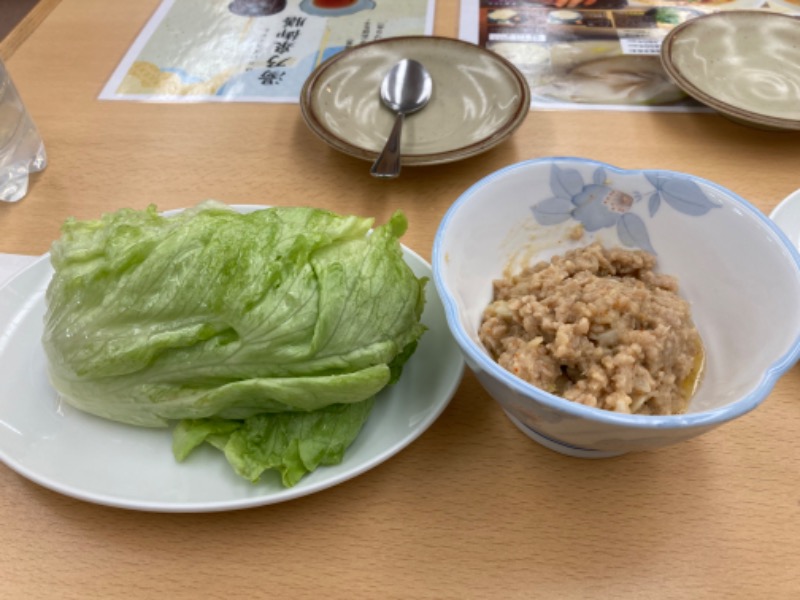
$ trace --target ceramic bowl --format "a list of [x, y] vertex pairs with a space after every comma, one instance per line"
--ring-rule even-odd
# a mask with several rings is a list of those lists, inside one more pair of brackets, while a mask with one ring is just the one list
[[770, 217], [787, 236], [794, 245], [800, 249], [800, 188], [791, 193], [778, 204], [770, 214]]
[[[545, 446], [572, 456], [603, 457], [664, 446], [700, 435], [753, 410], [766, 398], [778, 378], [800, 357], [800, 254], [780, 229], [754, 206], [717, 184], [690, 175], [662, 170], [627, 170], [580, 158], [545, 158], [515, 164], [486, 177], [467, 190], [446, 213], [438, 229], [433, 250], [433, 278], [444, 305], [448, 324], [470, 367], [484, 387], [522, 431]], [[622, 414], [577, 404], [546, 392], [505, 371], [487, 354], [478, 337], [479, 323], [492, 295], [492, 281], [518, 269], [597, 240], [605, 245], [645, 249], [656, 255], [659, 271], [677, 276], [681, 294], [690, 304], [693, 318], [705, 345], [705, 372], [685, 414], [656, 416]], [[586, 232], [581, 240], [572, 240], [577, 224]]]
[[765, 11], [752, 11], [742, 10], [707, 14], [685, 22], [672, 29], [663, 40], [661, 48], [661, 62], [668, 75], [689, 95], [737, 122], [766, 129], [787, 130], [800, 130], [800, 20], [787, 14]]

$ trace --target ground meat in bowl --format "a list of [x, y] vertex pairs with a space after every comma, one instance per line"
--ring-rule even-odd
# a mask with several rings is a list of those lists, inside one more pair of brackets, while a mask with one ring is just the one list
[[585, 405], [625, 413], [660, 415], [681, 413], [685, 411], [699, 375], [703, 356], [701, 339], [692, 321], [689, 304], [678, 295], [677, 279], [655, 272], [656, 258], [645, 251], [610, 248], [595, 243], [525, 269], [521, 273], [494, 282], [494, 299], [484, 312], [479, 336], [491, 356], [504, 368], [541, 389]]

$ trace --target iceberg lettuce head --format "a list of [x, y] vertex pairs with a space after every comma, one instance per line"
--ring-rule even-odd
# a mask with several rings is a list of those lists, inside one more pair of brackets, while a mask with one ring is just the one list
[[[139, 426], [164, 427], [182, 421], [175, 434], [175, 454], [181, 459], [204, 440], [223, 450], [236, 471], [254, 481], [265, 468], [278, 468], [287, 486], [318, 465], [336, 463], [367, 418], [374, 395], [397, 378], [423, 332], [424, 279], [418, 279], [404, 261], [399, 240], [408, 223], [399, 211], [385, 224], [371, 231], [373, 220], [308, 208], [269, 208], [242, 214], [220, 203], [208, 202], [170, 217], [160, 215], [154, 205], [142, 211], [124, 209], [92, 221], [68, 220], [50, 252], [54, 275], [48, 289], [43, 341], [51, 383], [67, 403], [97, 416]], [[268, 449], [256, 439], [272, 441]]]

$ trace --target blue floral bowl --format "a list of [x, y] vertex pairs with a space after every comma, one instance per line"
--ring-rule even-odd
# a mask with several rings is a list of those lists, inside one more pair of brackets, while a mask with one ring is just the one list
[[[594, 161], [575, 158], [545, 158], [514, 164], [483, 179], [466, 191], [447, 212], [437, 232], [433, 250], [434, 281], [445, 307], [448, 324], [470, 367], [489, 394], [496, 399], [514, 424], [536, 441], [561, 453], [584, 457], [604, 457], [660, 447], [692, 438], [749, 412], [762, 402], [779, 378], [800, 357], [800, 254], [773, 222], [748, 202], [714, 183], [685, 174], [658, 170], [625, 170]], [[677, 276], [681, 293], [690, 303], [694, 320], [705, 345], [705, 373], [685, 415], [653, 416], [622, 414], [574, 403], [537, 388], [500, 367], [486, 352], [477, 336], [482, 314], [492, 296], [492, 281], [511, 271], [594, 241], [613, 246], [643, 249], [656, 255], [660, 271]], [[585, 233], [578, 241], [573, 233], [580, 224]]]

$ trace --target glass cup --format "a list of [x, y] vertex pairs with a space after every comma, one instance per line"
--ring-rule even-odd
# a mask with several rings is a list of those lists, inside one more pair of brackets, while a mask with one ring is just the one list
[[46, 154], [42, 140], [21, 99], [2, 61], [0, 61], [0, 201], [15, 202], [21, 200], [27, 193], [30, 173], [42, 171], [47, 163]]

